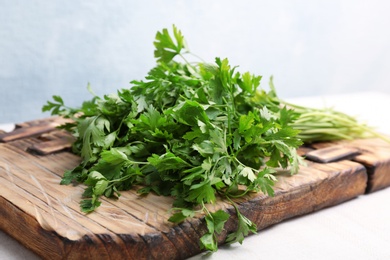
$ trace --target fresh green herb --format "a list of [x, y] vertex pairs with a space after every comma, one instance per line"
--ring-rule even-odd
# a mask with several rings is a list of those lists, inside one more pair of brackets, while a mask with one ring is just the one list
[[255, 233], [257, 232], [257, 228], [255, 224], [250, 220], [240, 213], [237, 207], [237, 205], [232, 202], [233, 205], [237, 213], [238, 222], [238, 226], [237, 231], [228, 235], [226, 241], [230, 243], [239, 242], [241, 245], [244, 239], [250, 232]]
[[[206, 215], [205, 219], [208, 231], [207, 233], [203, 235], [200, 239], [201, 243], [201, 248], [204, 248], [211, 251], [217, 251], [218, 247], [217, 240], [217, 235], [221, 233], [223, 231], [225, 222], [229, 219], [230, 215], [222, 210], [219, 210], [213, 213], [214, 212], [209, 212], [203, 203], [203, 209], [206, 213]], [[240, 214], [237, 208], [236, 210], [237, 214]], [[253, 222], [249, 222], [253, 225], [254, 225]], [[241, 232], [238, 229], [237, 232]], [[257, 231], [255, 228], [255, 232]]]
[[256, 225], [241, 213], [232, 199], [244, 196], [249, 192], [263, 192], [272, 196], [277, 168], [290, 168], [292, 174], [297, 172], [302, 160], [295, 150], [302, 144], [302, 140], [313, 140], [305, 137], [314, 129], [307, 126], [310, 119], [320, 122], [329, 116], [319, 114], [314, 117], [298, 107], [285, 103], [278, 98], [272, 85], [270, 92], [260, 89], [261, 77], [253, 75], [248, 72], [242, 74], [229, 64], [228, 59], [215, 58], [215, 63], [187, 62], [186, 55], [191, 54], [180, 31], [173, 25], [173, 37], [166, 28], [157, 33], [154, 45], [157, 64], [142, 81], [133, 80], [130, 87], [100, 98], [95, 95], [92, 100], [84, 102], [80, 108], [70, 108], [64, 105], [62, 98], [56, 96], [43, 107], [43, 111], [73, 119], [74, 123], [67, 124], [62, 127], [75, 134], [76, 140], [73, 145], [73, 151], [81, 156], [82, 161], [80, 165], [64, 174], [61, 184], [69, 184], [74, 181], [87, 185], [80, 208], [85, 212], [93, 212], [100, 204], [100, 196], [119, 197], [121, 191], [130, 189], [137, 185], [143, 186], [137, 191], [141, 194], [154, 193], [174, 198], [171, 221], [177, 223], [194, 216], [196, 210], [204, 213], [208, 232], [200, 239], [201, 247], [211, 251], [217, 251], [217, 235], [221, 233], [230, 214], [223, 211], [209, 212], [205, 205], [215, 203], [218, 197], [229, 199], [235, 208], [238, 221], [238, 230], [227, 236], [227, 242], [242, 242], [245, 236], [257, 230]]

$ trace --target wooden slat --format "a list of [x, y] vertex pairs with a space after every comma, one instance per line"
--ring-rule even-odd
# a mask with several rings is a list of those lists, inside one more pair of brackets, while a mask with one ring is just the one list
[[37, 136], [42, 134], [48, 132], [55, 130], [58, 125], [59, 127], [59, 123], [47, 123], [39, 125], [20, 128], [18, 128], [13, 131], [8, 133], [4, 133], [0, 135], [0, 142], [8, 142], [20, 139]]
[[346, 159], [350, 159], [359, 154], [360, 153], [359, 149], [352, 147], [347, 147], [340, 145], [334, 145], [336, 146], [332, 146], [315, 150], [310, 151], [305, 154], [305, 157], [309, 160], [316, 161], [314, 162], [326, 163], [338, 161]]
[[55, 139], [48, 141], [31, 145], [28, 149], [31, 153], [32, 152], [42, 155], [46, 155], [57, 152], [67, 149], [70, 149], [72, 146], [73, 139], [67, 138], [57, 138], [59, 139]]
[[72, 120], [59, 117], [51, 117], [53, 118], [46, 119], [36, 120], [28, 122], [21, 124], [15, 124], [16, 128], [14, 131], [0, 134], [0, 142], [8, 142], [20, 139], [38, 136], [55, 130], [59, 126], [68, 123], [72, 122]]
[[55, 130], [48, 133], [45, 133], [39, 136], [39, 138], [42, 142], [32, 144], [32, 145], [27, 148], [28, 151], [42, 155], [46, 155], [57, 152], [72, 148], [71, 147], [75, 139], [71, 134], [63, 130]]
[[62, 117], [56, 116], [52, 116], [52, 117], [37, 119], [20, 123], [16, 123], [15, 126], [17, 128], [22, 128], [27, 127], [40, 125], [55, 122], [61, 124], [68, 122], [73, 122], [69, 119], [66, 119]]

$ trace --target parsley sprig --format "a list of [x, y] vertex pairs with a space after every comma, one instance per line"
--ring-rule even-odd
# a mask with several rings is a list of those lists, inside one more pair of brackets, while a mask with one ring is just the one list
[[95, 96], [78, 108], [66, 107], [61, 97], [56, 96], [43, 107], [43, 111], [73, 119], [73, 123], [62, 126], [76, 137], [72, 150], [81, 156], [82, 162], [75, 168], [66, 172], [60, 184], [84, 183], [86, 187], [81, 204], [82, 212], [91, 212], [101, 205], [100, 196], [119, 197], [121, 191], [141, 186], [138, 192], [142, 194], [154, 193], [160, 195], [173, 197], [171, 222], [178, 223], [194, 216], [196, 212], [203, 212], [208, 230], [200, 239], [201, 247], [207, 250], [217, 251], [217, 237], [223, 230], [229, 214], [222, 210], [210, 213], [206, 204], [215, 203], [219, 197], [229, 200], [236, 211], [238, 226], [236, 231], [227, 235], [227, 242], [242, 242], [245, 236], [257, 230], [256, 225], [241, 213], [234, 199], [245, 195], [249, 192], [261, 192], [272, 196], [277, 168], [289, 168], [292, 174], [297, 172], [302, 160], [295, 151], [302, 143], [302, 131], [297, 126], [304, 123], [303, 112], [279, 100], [272, 85], [269, 93], [260, 88], [261, 77], [247, 72], [242, 74], [226, 59], [216, 58], [214, 63], [187, 61], [187, 55], [191, 54], [180, 31], [174, 25], [171, 34], [166, 28], [156, 34], [154, 54], [157, 62], [144, 79], [132, 81], [130, 87], [102, 97]]

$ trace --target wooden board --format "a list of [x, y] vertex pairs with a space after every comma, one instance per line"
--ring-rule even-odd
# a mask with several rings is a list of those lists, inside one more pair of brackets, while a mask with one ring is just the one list
[[[349, 157], [350, 160], [357, 162], [365, 166], [368, 176], [368, 180], [366, 192], [370, 193], [390, 186], [390, 149], [389, 144], [379, 139], [361, 139], [363, 140], [341, 141], [329, 143], [319, 143], [312, 146], [317, 152], [323, 150], [331, 149], [335, 150], [335, 146], [339, 150], [349, 151], [349, 153], [344, 154], [344, 157]], [[323, 158], [322, 162], [324, 162]]]
[[[80, 212], [79, 203], [83, 186], [60, 186], [59, 182], [64, 171], [73, 168], [81, 159], [68, 151], [65, 140], [72, 141], [68, 135], [54, 128], [57, 118], [20, 124], [16, 133], [0, 134], [0, 173], [0, 228], [40, 256], [45, 259], [183, 259], [200, 253], [199, 238], [207, 231], [202, 215], [178, 225], [173, 225], [167, 221], [172, 199], [151, 194], [141, 198], [134, 190], [123, 192], [119, 200], [104, 199], [101, 207], [91, 214], [86, 215]], [[307, 166], [301, 168], [298, 174], [291, 176], [287, 174], [278, 176], [274, 197], [269, 197], [261, 193], [252, 194], [244, 199], [237, 200], [241, 212], [257, 224], [259, 230], [287, 219], [312, 212], [347, 201], [367, 192], [372, 192], [390, 185], [390, 145], [380, 140], [367, 139], [347, 142], [314, 144], [310, 147], [302, 147], [301, 153], [310, 157], [316, 156], [315, 162], [309, 161]], [[208, 208], [212, 210], [223, 209], [232, 215], [226, 225], [226, 229], [218, 238], [222, 244], [228, 233], [236, 229], [234, 210], [227, 202], [221, 200]], [[47, 128], [42, 133], [41, 128]]]

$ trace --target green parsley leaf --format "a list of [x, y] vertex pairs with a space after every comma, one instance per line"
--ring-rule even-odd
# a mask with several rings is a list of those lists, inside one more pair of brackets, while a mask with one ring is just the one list
[[157, 32], [156, 39], [154, 43], [155, 48], [154, 54], [158, 61], [167, 63], [173, 59], [176, 55], [180, 54], [185, 45], [184, 37], [174, 24], [173, 29], [174, 39], [172, 38], [167, 29], [163, 29], [161, 32]]
[[212, 251], [217, 251], [218, 247], [217, 234], [219, 234], [223, 231], [225, 223], [228, 219], [229, 219], [230, 215], [222, 210], [219, 210], [213, 213], [208, 212], [208, 213], [205, 218], [208, 231], [207, 233], [203, 235], [200, 239], [201, 244], [201, 248], [203, 248]]
[[236, 210], [238, 222], [238, 227], [236, 231], [228, 235], [226, 239], [226, 242], [231, 243], [239, 242], [241, 244], [246, 236], [251, 232], [252, 233], [257, 233], [257, 227], [255, 223], [254, 223], [243, 215], [241, 214], [236, 205], [234, 205], [234, 206]]

